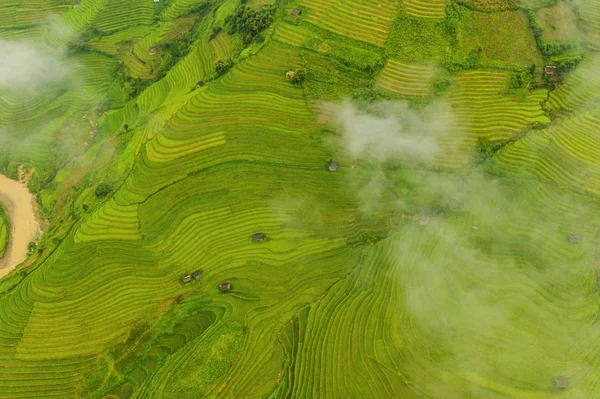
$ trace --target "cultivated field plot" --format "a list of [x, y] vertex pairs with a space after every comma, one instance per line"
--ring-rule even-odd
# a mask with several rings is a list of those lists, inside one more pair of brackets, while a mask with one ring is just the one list
[[382, 46], [387, 39], [392, 22], [396, 16], [398, 8], [397, 0], [367, 0], [359, 2], [344, 0], [303, 0], [299, 3], [307, 8], [304, 20], [315, 24], [336, 33], [356, 39]]
[[579, 36], [580, 36], [577, 25], [577, 18], [567, 3], [563, 2], [559, 2], [555, 6], [546, 8], [540, 8], [536, 14], [542, 26], [544, 40], [565, 40], [572, 39], [579, 40]]
[[480, 70], [480, 71], [465, 72], [455, 78], [454, 82], [448, 91], [447, 98], [452, 108], [452, 123], [447, 127], [448, 134], [440, 139], [439, 145], [444, 149], [443, 156], [438, 159], [436, 165], [452, 169], [462, 167], [468, 164], [469, 155], [478, 139], [494, 142], [511, 139], [520, 132], [536, 124], [545, 124], [549, 122], [540, 104], [546, 96], [546, 90], [539, 90], [532, 92], [526, 99], [520, 99], [515, 96], [507, 95], [506, 91], [508, 75], [504, 72]]
[[493, 61], [499, 61], [523, 67], [535, 64], [539, 67], [543, 67], [543, 59], [536, 46], [536, 42], [523, 12], [519, 11], [487, 13], [479, 12], [469, 12], [466, 21], [463, 36], [463, 47], [465, 55], [477, 48], [481, 48], [481, 55]]
[[[519, 0], [465, 0], [464, 3], [472, 7], [480, 10], [491, 11], [501, 11], [505, 10], [514, 9], [520, 6], [523, 2], [524, 1]], [[538, 0], [525, 0], [524, 2], [527, 3], [528, 4], [536, 2]]]
[[591, 0], [580, 0], [578, 3], [581, 17], [583, 21], [583, 24], [587, 32], [588, 44], [591, 50], [596, 51], [600, 51], [600, 5], [598, 2]]
[[[594, 224], [588, 217], [592, 213], [597, 221], [597, 207], [575, 205], [586, 199], [535, 182], [519, 185], [467, 179], [465, 192], [456, 199], [471, 211], [458, 217], [433, 219], [428, 225], [407, 224], [394, 235], [366, 250], [359, 266], [348, 277], [332, 287], [323, 300], [302, 309], [279, 335], [289, 360], [284, 371], [281, 397], [348, 396], [373, 397], [372, 392], [386, 392], [391, 397], [413, 398], [434, 397], [539, 398], [564, 397], [554, 391], [552, 376], [567, 374], [578, 384], [568, 395], [585, 395], [587, 387], [597, 382], [597, 376], [581, 366], [579, 358], [593, 347], [600, 330], [592, 323], [598, 305], [592, 281], [596, 276], [588, 257], [595, 246]], [[575, 246], [567, 240], [567, 232], [578, 232], [586, 240]], [[346, 364], [327, 372], [320, 369], [320, 364]], [[571, 353], [565, 353], [563, 345], [569, 345]], [[514, 381], [527, 381], [522, 386]], [[367, 374], [378, 378], [363, 378]]]
[[547, 102], [547, 107], [555, 111], [562, 112], [582, 111], [598, 106], [598, 91], [600, 88], [600, 57], [595, 54], [590, 54], [582, 62], [578, 69], [566, 75], [564, 83], [560, 85], [557, 89], [552, 91]]
[[432, 19], [442, 19], [446, 16], [445, 11], [449, 0], [404, 0], [402, 5], [405, 12], [414, 17]]
[[377, 83], [378, 86], [402, 95], [411, 96], [425, 96], [431, 93], [431, 82], [434, 76], [435, 72], [434, 68], [427, 66], [407, 63], [390, 59], [386, 63], [386, 64], [379, 77]]
[[500, 153], [496, 161], [498, 169], [505, 172], [518, 173], [529, 173], [544, 181], [551, 182], [560, 187], [572, 188], [578, 191], [587, 191], [596, 195], [600, 194], [600, 166], [597, 161], [600, 154], [600, 139], [597, 132], [600, 121], [597, 112], [588, 112], [566, 119], [560, 123], [548, 129], [528, 134], [524, 139], [508, 147]]

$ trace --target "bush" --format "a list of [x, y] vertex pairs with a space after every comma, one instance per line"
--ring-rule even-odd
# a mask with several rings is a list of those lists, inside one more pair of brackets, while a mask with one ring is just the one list
[[226, 23], [229, 28], [229, 33], [240, 33], [242, 36], [244, 44], [247, 45], [251, 43], [258, 34], [266, 29], [270, 26], [274, 19], [277, 8], [274, 4], [257, 9], [243, 5], [238, 6], [233, 14], [226, 19]]
[[294, 83], [301, 83], [305, 80], [306, 76], [306, 70], [303, 68], [299, 68], [294, 71], [294, 74], [291, 80]]
[[217, 77], [221, 76], [227, 72], [231, 67], [232, 65], [232, 61], [230, 60], [224, 61], [222, 60], [218, 60], [215, 64], [215, 69], [216, 75]]
[[112, 187], [109, 184], [105, 183], [101, 183], [96, 187], [95, 192], [95, 196], [98, 198], [102, 198], [107, 196], [112, 191]]

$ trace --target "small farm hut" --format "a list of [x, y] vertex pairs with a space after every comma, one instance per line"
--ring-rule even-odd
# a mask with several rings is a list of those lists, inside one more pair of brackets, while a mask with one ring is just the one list
[[560, 389], [568, 387], [569, 381], [567, 377], [561, 376], [559, 376], [554, 378], [554, 384], [555, 388]]
[[302, 14], [302, 10], [298, 8], [294, 8], [292, 11], [292, 14], [296, 16], [298, 16]]
[[286, 74], [286, 79], [288, 80], [292, 80], [294, 77], [295, 76], [295, 72], [290, 70]]
[[231, 284], [229, 283], [223, 283], [219, 285], [219, 290], [223, 292], [231, 290]]
[[202, 270], [197, 270], [192, 273], [192, 277], [196, 280], [200, 278], [201, 277], [203, 273]]
[[252, 240], [256, 242], [262, 242], [264, 241], [266, 237], [264, 233], [256, 233], [252, 235]]
[[181, 280], [183, 283], [187, 283], [187, 282], [191, 281], [192, 277], [192, 276], [188, 274], [188, 275], [183, 276], [181, 279]]
[[78, 8], [80, 4], [80, 2], [78, 1], [74, 3], [73, 8]]
[[582, 240], [582, 235], [574, 234], [568, 234], [568, 236], [567, 237], [569, 242], [573, 244], [579, 244]]
[[479, 226], [475, 225], [473, 225], [472, 228], [473, 230], [478, 231], [480, 229]]
[[558, 72], [559, 70], [557, 66], [545, 66], [544, 71], [547, 76], [551, 76]]
[[201, 80], [197, 82], [196, 86], [199, 88], [204, 86], [205, 84], [205, 82]]
[[159, 3], [160, 0], [154, 0], [154, 3]]
[[339, 168], [339, 163], [331, 161], [331, 162], [328, 163], [328, 169], [331, 171], [337, 171]]
[[420, 219], [419, 224], [422, 226], [427, 226], [429, 224], [430, 218], [427, 216], [423, 215]]

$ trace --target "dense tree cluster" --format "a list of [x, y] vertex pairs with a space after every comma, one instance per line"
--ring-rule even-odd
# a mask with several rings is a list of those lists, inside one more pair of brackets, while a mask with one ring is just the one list
[[99, 183], [95, 190], [95, 195], [97, 198], [101, 198], [105, 197], [112, 191], [112, 187], [109, 184], [105, 183]]
[[259, 34], [270, 26], [274, 19], [276, 11], [276, 6], [273, 4], [257, 9], [243, 5], [238, 6], [234, 13], [227, 18], [226, 22], [229, 28], [229, 33], [241, 33], [245, 45], [250, 44]]

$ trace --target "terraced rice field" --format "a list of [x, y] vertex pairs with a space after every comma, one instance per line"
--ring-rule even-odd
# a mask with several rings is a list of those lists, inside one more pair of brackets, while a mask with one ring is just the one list
[[[36, 168], [29, 183], [49, 224], [27, 261], [0, 282], [0, 398], [157, 398], [193, 399], [201, 397], [266, 398], [590, 398], [598, 396], [598, 256], [600, 125], [595, 57], [593, 53], [551, 94], [544, 88], [509, 91], [510, 75], [541, 60], [541, 54], [520, 51], [535, 42], [518, 12], [475, 16], [465, 8], [454, 37], [444, 19], [447, 1], [305, 0], [280, 8], [272, 25], [247, 47], [225, 22], [238, 2], [83, 0], [79, 7], [51, 2], [62, 13], [57, 22], [70, 29], [46, 31], [47, 44], [65, 46], [71, 31], [88, 34], [90, 49], [65, 56], [80, 68], [70, 82], [42, 88], [29, 97], [0, 92], [0, 135], [11, 147], [10, 155], [0, 147], [0, 171], [14, 175], [22, 163]], [[421, 154], [420, 137], [404, 137], [396, 124], [382, 135], [378, 129], [394, 118], [354, 113], [361, 139], [372, 134], [399, 154], [382, 158], [353, 155], [349, 133], [326, 121], [347, 98], [359, 111], [382, 100], [402, 102], [396, 119], [413, 126], [432, 98], [438, 106], [419, 132], [426, 136], [434, 125], [433, 161], [411, 162], [402, 155], [408, 149]], [[0, 12], [13, 18], [0, 31], [38, 38], [47, 26], [16, 22], [15, 3], [0, 3]], [[193, 40], [160, 79], [155, 73], [169, 45], [193, 28]], [[490, 50], [485, 69], [475, 62], [466, 67], [465, 43]], [[435, 43], [421, 52], [411, 40], [420, 30], [431, 29]], [[475, 164], [472, 158], [483, 145], [507, 144]], [[389, 33], [396, 17], [412, 32], [409, 40]], [[287, 81], [285, 72], [302, 68], [307, 72], [303, 82]], [[136, 95], [128, 95], [123, 87], [141, 77], [145, 84]], [[218, 77], [214, 62], [230, 58], [234, 65]], [[432, 88], [435, 77], [448, 77], [448, 88]], [[470, 2], [494, 11], [501, 1]], [[185, 283], [181, 277], [202, 269], [202, 276]], [[568, 387], [556, 387], [558, 376], [568, 378]], [[339, 162], [339, 170], [329, 171], [329, 161]], [[255, 233], [264, 233], [265, 241], [253, 241]], [[300, 16], [289, 15], [295, 6], [303, 10]], [[230, 291], [219, 291], [221, 283], [230, 283]], [[511, 42], [520, 50], [507, 55]], [[4, 224], [0, 217], [0, 252]]]
[[402, 95], [409, 96], [425, 96], [431, 93], [431, 82], [434, 76], [435, 72], [433, 68], [429, 66], [414, 64], [388, 59], [388, 60], [378, 79], [377, 85], [381, 87]]
[[597, 91], [600, 86], [600, 80], [598, 73], [600, 70], [600, 58], [594, 54], [586, 58], [577, 70], [566, 75], [564, 83], [555, 90], [551, 92], [548, 100], [546, 106], [550, 109], [560, 112], [571, 112], [577, 110], [583, 110], [596, 107], [597, 101]]
[[220, 32], [211, 42], [211, 47], [212, 45], [214, 56], [215, 54], [215, 59], [220, 60], [226, 60], [230, 58], [232, 54], [232, 45], [228, 35], [224, 32]]
[[457, 76], [446, 97], [452, 108], [453, 121], [447, 128], [448, 134], [441, 138], [439, 143], [443, 150], [436, 164], [439, 166], [453, 169], [463, 167], [468, 163], [468, 156], [478, 139], [494, 142], [508, 140], [516, 137], [519, 133], [532, 126], [548, 124], [549, 120], [542, 109], [541, 104], [547, 94], [546, 90], [536, 90], [523, 99], [506, 94], [508, 76], [506, 72], [486, 70], [465, 72]]
[[567, 119], [548, 129], [530, 133], [522, 140], [506, 148], [497, 159], [499, 170], [526, 173], [531, 173], [541, 180], [551, 182], [559, 187], [572, 188], [578, 191], [587, 191], [597, 196], [600, 192], [600, 187], [598, 183], [598, 167], [595, 161], [600, 153], [600, 142], [597, 135], [597, 127], [600, 122], [597, 113], [587, 112]]
[[406, 13], [414, 17], [432, 19], [441, 19], [445, 18], [446, 13], [445, 13], [448, 2], [447, 0], [403, 0], [403, 8]]
[[359, 3], [345, 0], [303, 0], [299, 3], [307, 8], [304, 20], [334, 32], [351, 38], [368, 42], [381, 46], [386, 42], [392, 22], [397, 14], [398, 3], [394, 0], [367, 0]]

